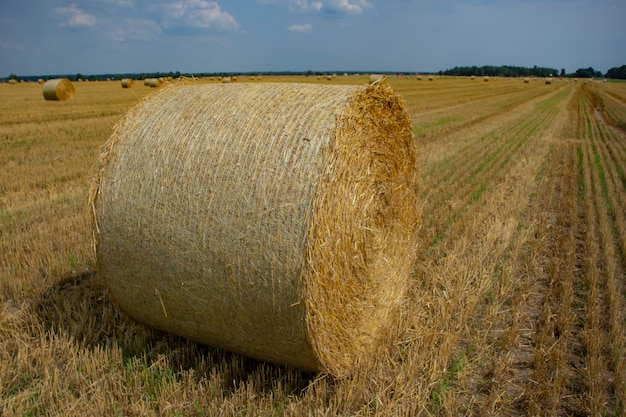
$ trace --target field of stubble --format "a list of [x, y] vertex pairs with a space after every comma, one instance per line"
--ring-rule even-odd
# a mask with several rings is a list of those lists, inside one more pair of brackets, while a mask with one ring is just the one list
[[[346, 415], [379, 416], [477, 415], [626, 416], [626, 83], [557, 81], [547, 86], [543, 80], [499, 79], [495, 80], [391, 78], [387, 82], [404, 98], [420, 151], [421, 223], [418, 259], [397, 342], [370, 367], [343, 381], [257, 361], [155, 331], [126, 318], [110, 300], [94, 269], [88, 192], [99, 150], [117, 122], [128, 109], [153, 90], [138, 82], [133, 89], [122, 89], [118, 82], [76, 82], [76, 96], [68, 102], [46, 102], [38, 84], [0, 85], [0, 415], [5, 416], [325, 416]], [[264, 77], [264, 82], [366, 83], [366, 77], [338, 77], [333, 80]]]

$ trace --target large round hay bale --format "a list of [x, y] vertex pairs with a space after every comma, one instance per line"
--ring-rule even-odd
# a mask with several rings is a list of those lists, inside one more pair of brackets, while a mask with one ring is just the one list
[[242, 84], [211, 84], [169, 87], [141, 103], [121, 120], [101, 152], [100, 169], [91, 193], [98, 272], [106, 281], [112, 298], [133, 318], [150, 326], [256, 358], [341, 377], [348, 375], [356, 364], [366, 361], [392, 336], [414, 261], [418, 220], [416, 148], [408, 115], [400, 99], [385, 85], [355, 86], [327, 86], [315, 84], [246, 83]]
[[131, 78], [125, 78], [121, 80], [121, 84], [122, 88], [132, 88], [134, 83], [134, 80]]
[[57, 79], [51, 79], [45, 82], [43, 86], [43, 95], [46, 100], [67, 100], [71, 98], [75, 92], [75, 88], [68, 78], [59, 78]]

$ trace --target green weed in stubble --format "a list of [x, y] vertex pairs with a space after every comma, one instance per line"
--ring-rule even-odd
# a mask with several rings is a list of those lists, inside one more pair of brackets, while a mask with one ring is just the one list
[[454, 389], [454, 385], [458, 379], [459, 373], [463, 370], [467, 363], [466, 352], [462, 352], [457, 355], [451, 357], [448, 371], [445, 373], [440, 381], [431, 392], [431, 398], [430, 396], [431, 404], [430, 411], [436, 414], [440, 412], [444, 404], [445, 394]]

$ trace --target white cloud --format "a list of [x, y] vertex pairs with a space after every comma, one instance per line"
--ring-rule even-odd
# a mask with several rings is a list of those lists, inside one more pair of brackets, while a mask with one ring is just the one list
[[139, 19], [125, 19], [124, 25], [113, 30], [110, 35], [113, 40], [118, 42], [133, 41], [147, 41], [154, 40], [161, 31], [160, 27], [155, 23], [149, 20]]
[[95, 26], [96, 22], [96, 18], [94, 16], [87, 13], [78, 8], [75, 4], [71, 4], [66, 7], [59, 7], [55, 8], [55, 12], [63, 17], [64, 21], [59, 25], [66, 27], [91, 27]]
[[370, 8], [373, 6], [366, 0], [258, 0], [256, 1], [262, 4], [268, 4], [287, 5], [290, 11], [305, 13], [309, 13], [326, 12], [331, 14], [344, 15], [354, 15], [363, 13], [365, 8]]
[[168, 3], [163, 6], [165, 14], [164, 25], [168, 27], [199, 29], [230, 30], [237, 30], [239, 25], [232, 15], [222, 10], [217, 2], [202, 0], [183, 0], [175, 2]]
[[293, 24], [286, 28], [290, 31], [295, 32], [300, 32], [304, 33], [311, 32], [312, 30], [312, 25], [310, 24]]
[[353, 15], [362, 13], [364, 8], [372, 7], [366, 0], [328, 0], [326, 5], [323, 7], [327, 8], [331, 12], [341, 14], [346, 14]]
[[314, 1], [310, 2], [310, 4], [308, 0], [291, 0], [289, 3], [289, 8], [296, 11], [301, 12], [318, 12], [322, 9], [323, 5], [322, 1]]

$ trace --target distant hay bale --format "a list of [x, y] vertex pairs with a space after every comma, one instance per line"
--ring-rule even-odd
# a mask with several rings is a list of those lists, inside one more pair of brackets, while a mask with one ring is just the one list
[[483, 81], [486, 82], [490, 81], [489, 80], [489, 78], [490, 77], [487, 76], [483, 77]]
[[156, 88], [160, 86], [161, 86], [162, 82], [159, 78], [149, 78], [144, 80], [144, 85], [152, 88]]
[[381, 82], [383, 82], [385, 78], [384, 75], [380, 74], [371, 74], [369, 77], [369, 84], [383, 83]]
[[475, 80], [475, 76], [471, 76], [471, 80]]
[[231, 77], [223, 77], [221, 80], [222, 83], [230, 83], [231, 81]]
[[417, 80], [422, 80], [422, 76], [417, 76]]
[[378, 348], [391, 342], [415, 258], [419, 207], [417, 203], [417, 152], [408, 113], [400, 99], [385, 85], [353, 86], [277, 83], [174, 85], [143, 101], [121, 120], [101, 152], [99, 172], [89, 195], [93, 210], [98, 274], [103, 277], [115, 302], [130, 316], [153, 327], [262, 360], [330, 374], [337, 377], [349, 376], [357, 365], [369, 360]]
[[12, 84], [13, 85], [17, 84], [17, 80], [15, 79], [9, 79], [8, 82], [8, 84]]
[[37, 82], [39, 83], [37, 84], [44, 84], [45, 81], [43, 80], [45, 79], [39, 78]]
[[530, 81], [530, 79], [528, 78], [524, 78], [523, 81], [525, 83], [529, 83]]
[[121, 84], [122, 88], [129, 88], [133, 87], [134, 81], [133, 79], [129, 78], [125, 78], [121, 80]]
[[51, 79], [45, 82], [43, 86], [43, 95], [46, 100], [55, 100], [60, 101], [67, 100], [71, 98], [75, 92], [75, 88], [68, 78], [59, 78], [57, 79]]
[[428, 79], [429, 81], [433, 81], [434, 79], [434, 77], [433, 76], [429, 76]]
[[545, 84], [550, 84], [552, 83], [552, 79], [548, 78], [545, 79]]

